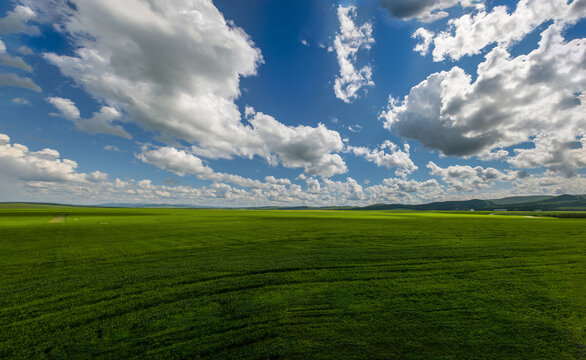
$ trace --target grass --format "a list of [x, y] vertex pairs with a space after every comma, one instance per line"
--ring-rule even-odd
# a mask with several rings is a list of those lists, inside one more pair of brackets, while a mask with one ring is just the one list
[[[479, 213], [438, 213], [363, 211], [267, 211], [156, 209], [41, 208], [0, 210], [0, 358], [76, 358], [349, 359], [578, 359], [586, 356], [586, 220], [513, 216], [489, 216]], [[49, 223], [52, 218], [67, 214], [64, 222]]]

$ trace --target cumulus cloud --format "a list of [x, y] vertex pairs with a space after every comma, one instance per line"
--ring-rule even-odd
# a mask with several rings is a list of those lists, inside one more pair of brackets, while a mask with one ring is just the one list
[[[347, 168], [341, 157], [336, 152], [343, 150], [343, 143], [338, 132], [327, 129], [322, 123], [316, 127], [300, 126], [293, 127], [284, 125], [270, 116], [248, 107], [246, 111], [251, 128], [249, 142], [257, 148], [251, 151], [265, 158], [269, 164], [275, 166], [280, 164], [285, 167], [292, 168], [303, 168], [308, 175], [327, 177], [347, 172]], [[201, 162], [195, 155], [213, 157], [209, 150], [198, 146], [192, 146], [189, 154], [183, 150], [177, 151], [169, 147], [165, 148], [165, 157], [171, 157], [175, 155], [183, 159], [187, 156], [194, 162]], [[156, 166], [169, 170], [170, 164], [161, 164]], [[180, 167], [172, 169], [177, 173], [185, 173]]]
[[458, 18], [449, 20], [447, 30], [432, 34], [421, 28], [415, 32], [413, 36], [422, 36], [423, 42], [417, 45], [415, 50], [425, 55], [432, 42], [434, 48], [432, 53], [434, 61], [441, 61], [447, 58], [457, 60], [464, 56], [478, 54], [489, 45], [495, 43], [502, 48], [506, 48], [522, 39], [540, 25], [547, 21], [554, 20], [558, 22], [572, 23], [586, 15], [586, 1], [580, 0], [569, 2], [565, 0], [519, 0], [515, 10], [509, 13], [506, 6], [495, 6], [490, 13], [486, 11], [484, 6], [477, 6], [478, 12], [465, 14]]
[[14, 8], [14, 11], [8, 11], [5, 17], [0, 18], [0, 33], [12, 34], [13, 33], [24, 33], [30, 35], [39, 35], [40, 33], [39, 29], [35, 26], [28, 24], [38, 16], [30, 7], [19, 5]]
[[97, 171], [90, 173], [80, 173], [76, 171], [78, 165], [75, 161], [67, 159], [60, 159], [60, 153], [53, 149], [46, 148], [39, 151], [31, 151], [24, 145], [10, 142], [10, 138], [5, 134], [0, 134], [0, 166], [4, 177], [9, 177], [16, 180], [31, 181], [65, 182], [82, 183], [102, 181], [107, 180], [107, 175], [101, 172]]
[[503, 161], [509, 158], [509, 152], [505, 150], [501, 149], [493, 151], [484, 151], [477, 155], [478, 158], [483, 161]]
[[74, 9], [64, 3], [60, 5], [64, 14], [62, 29], [76, 48], [75, 55], [69, 56], [52, 53], [44, 54], [45, 58], [59, 68], [63, 74], [73, 79], [88, 92], [112, 108], [123, 110], [130, 118], [145, 128], [160, 132], [167, 136], [199, 143], [224, 154], [249, 155], [235, 139], [247, 139], [249, 129], [241, 124], [239, 111], [233, 101], [240, 95], [239, 80], [241, 76], [255, 75], [257, 67], [262, 61], [262, 56], [244, 31], [225, 19], [209, 0], [186, 1], [178, 0], [156, 4], [139, 0], [131, 0], [126, 2], [77, 0]]
[[534, 141], [534, 147], [526, 149], [514, 149], [515, 155], [507, 160], [509, 163], [518, 168], [528, 168], [545, 167], [552, 170], [560, 172], [569, 177], [574, 176], [576, 169], [586, 167], [586, 136], [583, 135], [576, 139], [558, 139], [545, 136], [537, 136]]
[[[579, 151], [569, 151], [568, 144], [575, 144], [579, 137], [586, 132], [585, 106], [586, 71], [583, 65], [586, 61], [586, 39], [565, 40], [562, 35], [563, 24], [555, 23], [542, 32], [538, 48], [526, 55], [512, 57], [507, 50], [498, 46], [485, 56], [485, 60], [478, 67], [475, 81], [459, 67], [433, 74], [412, 89], [402, 102], [390, 98], [388, 111], [380, 113], [387, 128], [394, 128], [400, 136], [418, 140], [426, 147], [439, 150], [446, 155], [467, 156], [483, 154], [492, 149], [502, 148], [538, 139], [542, 141], [547, 138], [551, 147], [549, 152], [564, 151], [565, 156], [579, 156]], [[556, 162], [536, 160], [533, 165], [550, 166]], [[580, 166], [581, 161], [567, 162], [574, 167]], [[516, 151], [529, 157], [530, 152]]]
[[[409, 144], [404, 144], [403, 151], [395, 144], [387, 140], [380, 146], [374, 149], [370, 149], [366, 147], [347, 146], [345, 150], [346, 152], [350, 152], [357, 156], [365, 158], [367, 161], [372, 162], [379, 167], [383, 166], [389, 169], [396, 167], [397, 169], [395, 175], [405, 177], [418, 169], [410, 158], [410, 148]], [[388, 152], [384, 151], [388, 148]]]
[[270, 164], [274, 165], [281, 164], [286, 167], [293, 168], [303, 167], [308, 175], [327, 177], [347, 172], [347, 168], [343, 160], [336, 152], [340, 152], [343, 148], [343, 142], [338, 132], [328, 129], [321, 123], [316, 127], [301, 126], [290, 127], [280, 123], [270, 116], [260, 112], [256, 113], [249, 112], [249, 122], [254, 130], [254, 135], [260, 139], [261, 147], [260, 154], [265, 157]]
[[226, 182], [238, 186], [253, 189], [269, 189], [275, 186], [283, 186], [290, 185], [291, 181], [287, 179], [278, 179], [272, 176], [265, 177], [264, 182], [232, 174], [217, 172], [205, 164], [200, 158], [186, 150], [169, 147], [163, 147], [155, 148], [143, 147], [142, 152], [136, 155], [137, 158], [144, 162], [156, 167], [173, 173], [182, 177], [189, 174], [194, 175], [199, 179], [212, 181], [217, 183]]
[[460, 4], [465, 7], [472, 5], [477, 2], [470, 0], [379, 0], [381, 7], [387, 10], [387, 11], [391, 17], [397, 18], [405, 20], [414, 19], [424, 22], [431, 22], [448, 16], [448, 13], [442, 10], [448, 9], [458, 4]]
[[434, 162], [430, 161], [427, 165], [430, 175], [440, 177], [442, 181], [459, 191], [474, 191], [490, 187], [498, 181], [505, 181], [512, 180], [517, 176], [517, 172], [504, 173], [494, 168], [484, 168], [480, 166], [474, 167], [466, 165], [455, 165], [444, 168], [437, 166]]
[[586, 177], [577, 175], [569, 177], [560, 175], [556, 173], [546, 171], [544, 174], [526, 176], [518, 179], [513, 184], [513, 188], [510, 194], [537, 195], [572, 194], [584, 194], [584, 189], [586, 189]]
[[[0, 166], [3, 170], [0, 174], [0, 199], [24, 200], [28, 197], [37, 201], [48, 201], [93, 204], [107, 202], [158, 202], [222, 206], [307, 205], [313, 206], [334, 205], [361, 205], [384, 202], [418, 203], [445, 198], [453, 198], [459, 194], [447, 191], [434, 179], [418, 181], [412, 179], [394, 178], [385, 179], [381, 184], [363, 187], [350, 177], [342, 181], [302, 176], [306, 184], [305, 189], [289, 180], [267, 176], [260, 181], [231, 174], [215, 172], [194, 155], [184, 150], [171, 148], [143, 148], [143, 152], [136, 156], [144, 161], [181, 175], [193, 174], [203, 180], [212, 181], [210, 185], [198, 187], [184, 186], [175, 181], [160, 186], [147, 179], [108, 180], [108, 174], [98, 171], [83, 173], [77, 171], [76, 161], [61, 158], [59, 153], [53, 149], [31, 151], [24, 145], [12, 143], [7, 135], [0, 134]], [[529, 194], [578, 193], [584, 189], [586, 179], [579, 176], [568, 178], [549, 173], [534, 176], [515, 172], [504, 173], [494, 169], [456, 165], [444, 169], [430, 162], [428, 166], [433, 174], [440, 177], [452, 188], [487, 190], [491, 184], [509, 179], [514, 186], [510, 191], [500, 192], [498, 196]], [[495, 197], [495, 193], [485, 192], [483, 197]]]
[[420, 53], [422, 55], [426, 55], [429, 49], [429, 47], [433, 39], [434, 35], [434, 33], [423, 28], [419, 28], [413, 33], [412, 38], [416, 39], [417, 38], [421, 38], [422, 42], [417, 44], [416, 45], [413, 50]]
[[369, 50], [374, 41], [372, 34], [372, 24], [367, 22], [358, 27], [355, 23], [356, 13], [356, 7], [352, 6], [344, 7], [340, 5], [337, 10], [338, 19], [340, 23], [340, 32], [335, 36], [334, 45], [340, 70], [340, 74], [336, 78], [334, 84], [334, 90], [336, 97], [347, 103], [348, 103], [359, 96], [358, 91], [365, 86], [373, 86], [372, 75], [372, 70], [370, 65], [366, 65], [359, 69], [356, 68], [357, 54], [360, 49]]
[[121, 115], [115, 108], [107, 106], [102, 106], [99, 112], [93, 113], [92, 117], [87, 119], [82, 118], [78, 109], [74, 102], [69, 99], [57, 97], [50, 97], [46, 100], [56, 107], [60, 112], [63, 117], [73, 122], [78, 130], [93, 134], [101, 133], [102, 134], [109, 134], [129, 139], [132, 137], [119, 125], [112, 125], [113, 121], [121, 119]]
[[187, 174], [192, 174], [199, 175], [203, 177], [208, 176], [213, 173], [212, 169], [204, 165], [201, 159], [182, 150], [171, 147], [164, 147], [153, 150], [144, 151], [136, 156], [144, 162], [157, 167], [174, 173], [180, 176], [184, 176]]
[[[260, 51], [244, 31], [225, 19], [209, 0], [177, 0], [156, 4], [140, 0], [129, 0], [122, 5], [114, 1], [77, 0], [74, 9], [65, 4], [60, 5], [64, 18], [62, 29], [77, 48], [74, 57], [52, 53], [43, 54], [46, 59], [57, 66], [63, 74], [73, 79], [92, 95], [107, 105], [103, 108], [125, 113], [124, 121], [134, 121], [144, 128], [159, 132], [157, 138], [169, 144], [181, 144], [173, 139], [185, 140], [194, 145], [192, 150], [196, 155], [213, 159], [222, 158], [263, 156], [273, 164], [279, 163], [287, 167], [304, 167], [308, 173], [329, 176], [345, 171], [345, 165], [339, 156], [329, 152], [341, 148], [337, 142], [338, 134], [320, 125], [314, 129], [306, 126], [288, 127], [269, 116], [259, 113], [246, 124], [242, 121], [240, 112], [234, 102], [240, 95], [239, 81], [242, 76], [255, 75], [258, 67], [263, 61]], [[93, 122], [87, 121], [85, 127], [87, 131]], [[321, 150], [327, 151], [321, 155], [314, 152]]]

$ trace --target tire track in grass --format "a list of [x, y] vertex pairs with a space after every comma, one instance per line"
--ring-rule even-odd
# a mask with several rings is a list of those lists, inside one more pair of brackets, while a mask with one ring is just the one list
[[[189, 296], [193, 299], [209, 296], [214, 296], [263, 288], [268, 288], [293, 285], [345, 282], [383, 281], [395, 278], [387, 276], [392, 273], [418, 272], [418, 277], [428, 277], [443, 274], [461, 275], [479, 272], [501, 270], [515, 268], [529, 268], [551, 266], [559, 264], [524, 264], [459, 271], [447, 269], [439, 269], [429, 274], [421, 274], [421, 272], [429, 272], [429, 269], [416, 269], [412, 268], [400, 269], [389, 269], [381, 272], [381, 276], [373, 276], [361, 278], [324, 279], [320, 280], [284, 280], [272, 279], [272, 281], [253, 284], [230, 286], [231, 284], [225, 287], [211, 291], [202, 291], [196, 296]], [[195, 290], [189, 287], [208, 287], [205, 283], [221, 280], [250, 277], [252, 281], [256, 275], [264, 275], [274, 273], [281, 273], [316, 270], [329, 270], [343, 268], [355, 268], [348, 266], [332, 267], [273, 269], [277, 271], [263, 270], [237, 274], [224, 275], [191, 281], [184, 281], [166, 286], [162, 284], [156, 287], [156, 290], [148, 289], [140, 289], [136, 291], [124, 294], [124, 296], [139, 299], [151, 292], [159, 292], [163, 289], [169, 290], [167, 304], [178, 302], [187, 294], [192, 295]], [[122, 294], [112, 294], [98, 299], [92, 302], [84, 302], [82, 306], [85, 307], [118, 301]], [[22, 315], [21, 319], [13, 322], [15, 324], [32, 321], [36, 321], [40, 318], [47, 316], [46, 309], [43, 315], [31, 318], [30, 313], [22, 314], [23, 307], [19, 306]], [[78, 325], [85, 325], [94, 321], [104, 320], [111, 317], [123, 316], [126, 312], [122, 311], [111, 314], [104, 314], [94, 319], [89, 319]], [[153, 304], [147, 304], [141, 310], [156, 307], [161, 302]], [[57, 306], [63, 298], [62, 296], [52, 303]], [[65, 298], [74, 298], [76, 294], [71, 294]], [[57, 314], [64, 310], [58, 310], [51, 314]], [[355, 266], [359, 268], [367, 268], [370, 266]], [[14, 308], [7, 308], [6, 311], [14, 310]], [[46, 299], [42, 302], [46, 305]]]
[[50, 218], [49, 223], [61, 223], [65, 222], [66, 218], [68, 214], [69, 213], [60, 213], [56, 215], [51, 219]]

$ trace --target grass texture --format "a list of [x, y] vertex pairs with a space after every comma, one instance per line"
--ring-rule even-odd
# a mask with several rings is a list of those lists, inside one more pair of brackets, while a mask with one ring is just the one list
[[291, 211], [62, 208], [14, 209], [0, 209], [0, 358], [29, 359], [97, 358], [110, 359], [462, 359], [578, 359], [586, 357], [586, 219], [487, 215], [483, 213], [448, 213], [357, 211]]

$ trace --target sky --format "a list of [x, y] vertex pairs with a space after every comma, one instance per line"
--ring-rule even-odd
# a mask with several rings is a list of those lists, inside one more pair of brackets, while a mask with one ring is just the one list
[[26, 201], [80, 204], [125, 203], [157, 203], [231, 207], [361, 205], [380, 203], [423, 203], [433, 201], [530, 195], [586, 194], [586, 0], [378, 0], [348, 1], [126, 0], [19, 0], [0, 2], [0, 201]]

